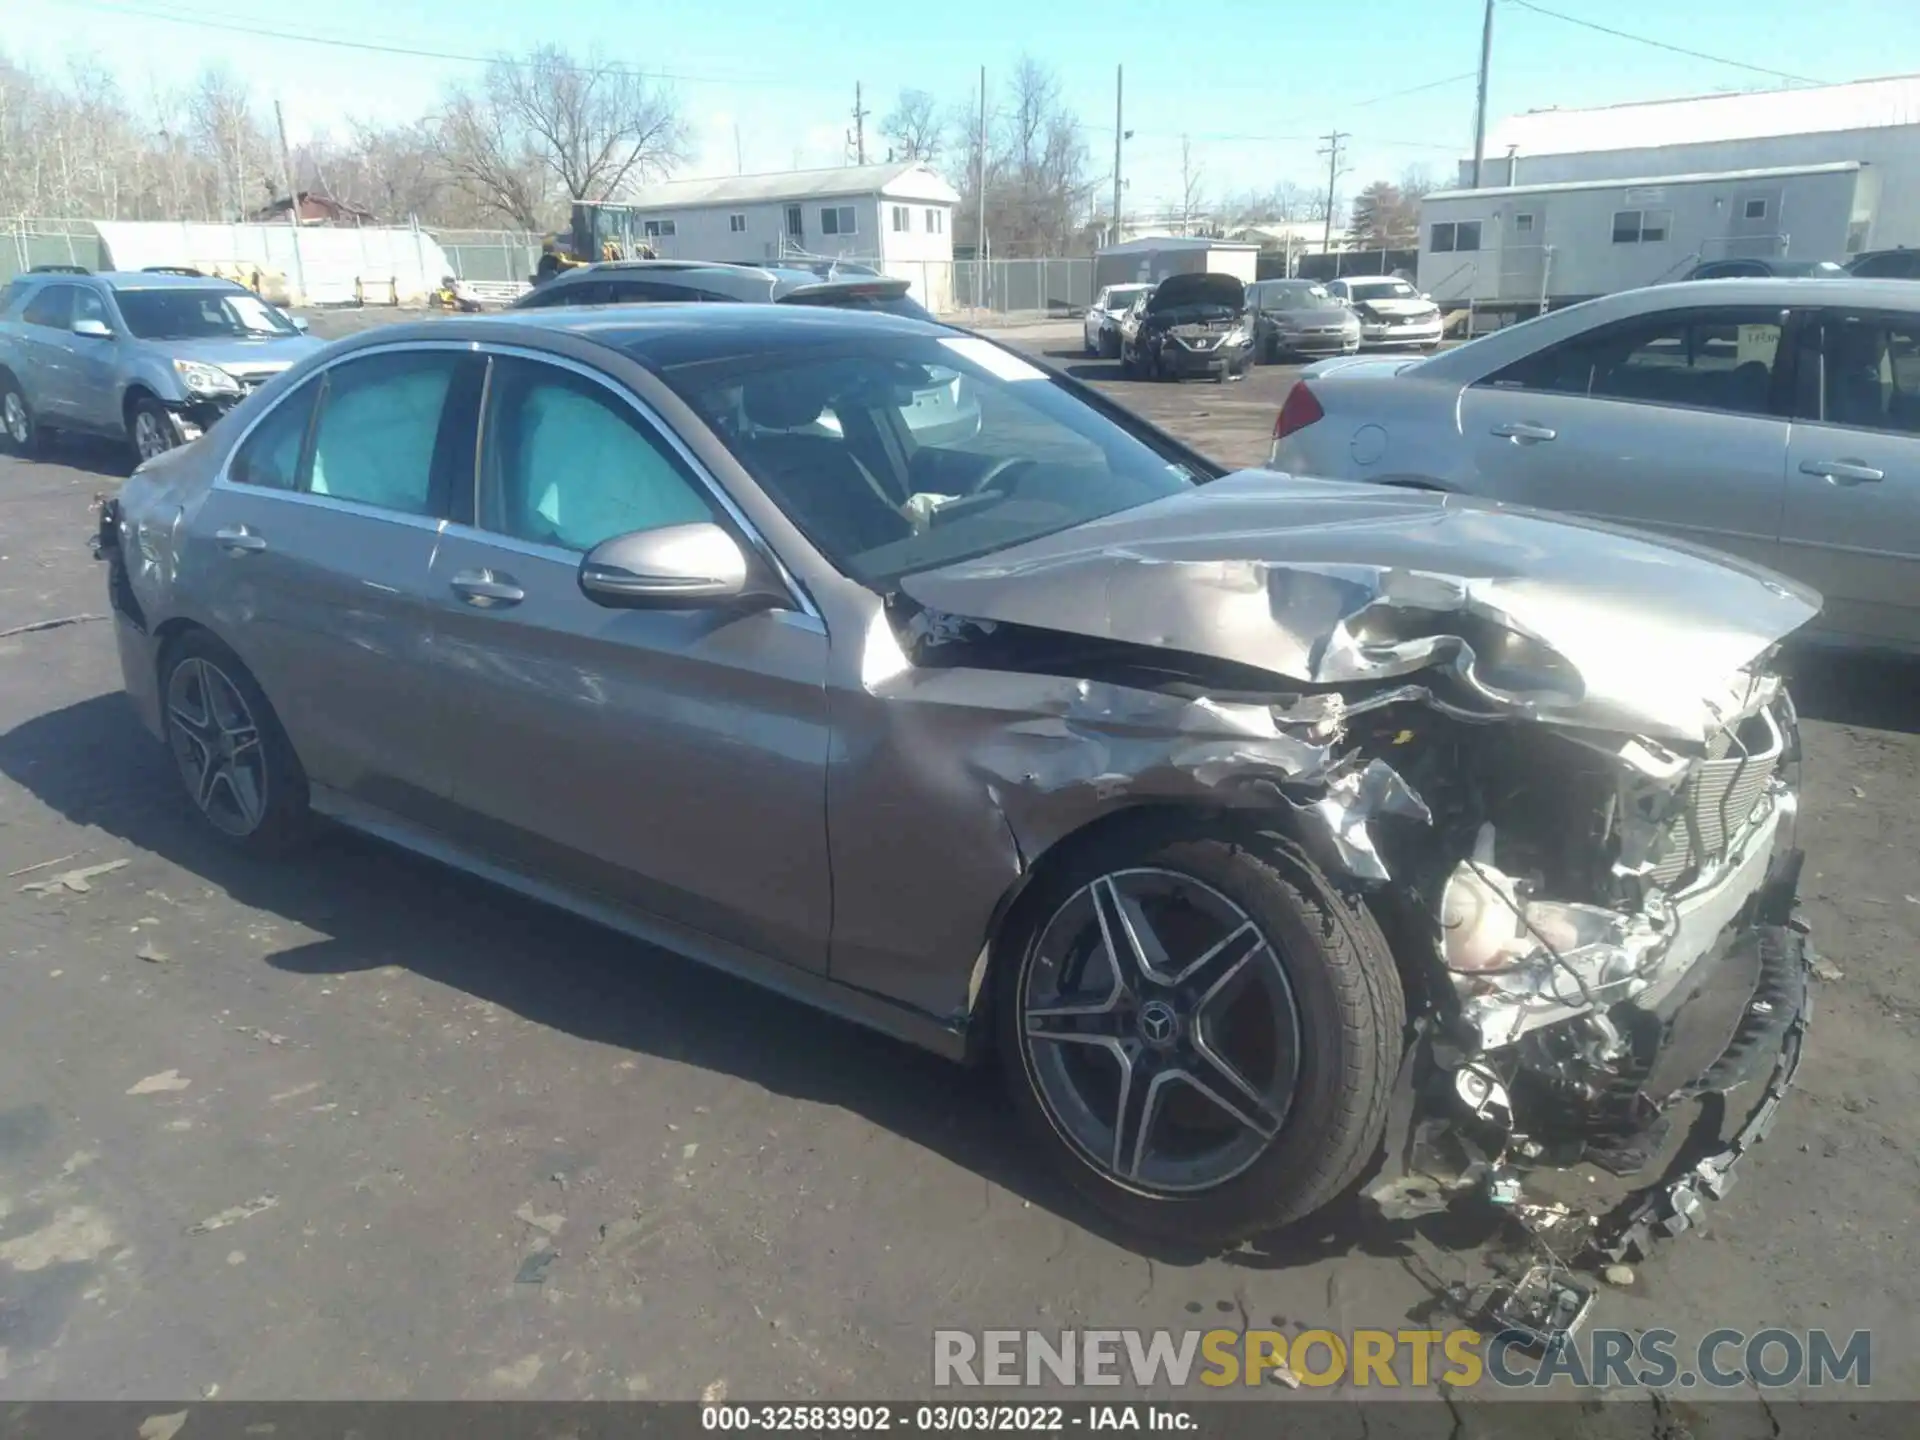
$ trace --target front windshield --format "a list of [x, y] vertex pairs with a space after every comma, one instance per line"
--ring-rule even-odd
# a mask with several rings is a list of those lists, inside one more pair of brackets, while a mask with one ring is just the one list
[[1420, 296], [1412, 285], [1401, 279], [1383, 279], [1385, 280], [1347, 281], [1349, 289], [1355, 300], [1367, 301], [1386, 299], [1416, 299]]
[[1209, 477], [1093, 408], [1024, 360], [977, 336], [873, 337], [858, 344], [733, 357], [669, 367], [662, 376], [702, 416], [739, 461], [836, 568], [877, 590], [889, 591], [900, 576], [997, 550], [1173, 494]]
[[1263, 304], [1263, 308], [1274, 310], [1306, 310], [1339, 308], [1339, 302], [1324, 286], [1296, 284], [1275, 287], [1269, 292]]
[[284, 316], [257, 296], [245, 292], [211, 288], [170, 288], [162, 289], [117, 291], [116, 301], [130, 331], [138, 338], [152, 340], [217, 338], [260, 339], [290, 337], [299, 333]]
[[1108, 293], [1106, 308], [1112, 311], [1123, 311], [1130, 308], [1136, 300], [1150, 290], [1150, 285], [1114, 286]]

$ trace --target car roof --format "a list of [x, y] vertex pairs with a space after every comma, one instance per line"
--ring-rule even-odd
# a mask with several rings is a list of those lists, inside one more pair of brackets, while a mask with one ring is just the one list
[[379, 327], [334, 344], [334, 354], [379, 345], [471, 339], [476, 342], [519, 343], [538, 347], [542, 337], [572, 335], [632, 356], [656, 370], [738, 354], [768, 353], [870, 337], [952, 336], [961, 332], [949, 326], [873, 310], [753, 303], [672, 303], [501, 311], [491, 315], [451, 318]]
[[[223, 289], [238, 293], [253, 293], [235, 282], [212, 276], [187, 276], [147, 271], [109, 271], [97, 273], [88, 278], [104, 283], [116, 291], [183, 289], [203, 290], [210, 288]], [[82, 277], [66, 277], [77, 280]]]

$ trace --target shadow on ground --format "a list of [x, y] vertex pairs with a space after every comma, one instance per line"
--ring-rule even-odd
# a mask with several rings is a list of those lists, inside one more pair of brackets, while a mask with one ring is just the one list
[[44, 437], [42, 457], [46, 462], [65, 466], [118, 481], [127, 477], [133, 469], [134, 457], [125, 443], [98, 436], [60, 433]]
[[1872, 656], [1844, 655], [1828, 651], [1808, 650], [1788, 653], [1786, 667], [1795, 704], [1803, 718], [1909, 734], [1920, 733], [1920, 659], [1892, 655]]
[[[847, 1109], [1130, 1251], [1179, 1267], [1202, 1263], [1214, 1253], [1153, 1242], [1122, 1232], [1040, 1164], [1020, 1137], [992, 1066], [969, 1070], [452, 870], [341, 829], [325, 826], [297, 865], [257, 860], [234, 851], [203, 828], [180, 793], [166, 752], [140, 727], [123, 695], [97, 697], [26, 722], [0, 738], [0, 770], [76, 825], [95, 827], [178, 865], [242, 903], [319, 932], [326, 938], [266, 957], [269, 965], [295, 973], [329, 975], [400, 965], [557, 1031], [733, 1075], [781, 1094]], [[1233, 1263], [1281, 1270], [1352, 1252], [1403, 1258], [1402, 1238], [1353, 1204], [1338, 1204], [1316, 1219], [1230, 1254]]]

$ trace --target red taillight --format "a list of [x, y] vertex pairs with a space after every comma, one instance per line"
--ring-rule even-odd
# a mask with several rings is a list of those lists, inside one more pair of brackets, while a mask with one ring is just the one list
[[1273, 439], [1277, 441], [1310, 425], [1323, 418], [1324, 411], [1320, 403], [1305, 381], [1297, 381], [1288, 394], [1276, 418], [1273, 430]]

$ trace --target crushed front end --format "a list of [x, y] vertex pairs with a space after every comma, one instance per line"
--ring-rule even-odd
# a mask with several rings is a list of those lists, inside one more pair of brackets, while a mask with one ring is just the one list
[[[1381, 836], [1393, 882], [1379, 896], [1404, 949], [1430, 949], [1434, 983], [1402, 1073], [1386, 1168], [1369, 1192], [1388, 1216], [1411, 1217], [1471, 1196], [1505, 1208], [1535, 1232], [1555, 1231], [1557, 1255], [1636, 1259], [1653, 1236], [1690, 1229], [1702, 1204], [1727, 1192], [1735, 1163], [1764, 1133], [1797, 1064], [1809, 1008], [1805, 939], [1793, 916], [1802, 855], [1795, 842], [1800, 733], [1791, 700], [1776, 677], [1753, 677], [1698, 756], [1681, 754], [1651, 740], [1542, 726], [1452, 724], [1430, 713], [1362, 743], [1408, 755], [1399, 770], [1428, 803], [1432, 827]], [[1745, 1117], [1727, 1125], [1730, 1103]]]

